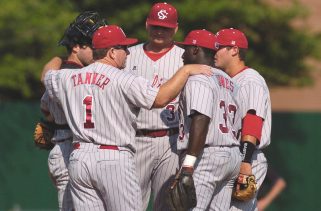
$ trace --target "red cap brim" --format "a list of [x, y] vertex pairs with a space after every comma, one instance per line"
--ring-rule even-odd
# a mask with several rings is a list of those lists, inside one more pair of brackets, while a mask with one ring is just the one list
[[117, 44], [122, 45], [130, 45], [134, 44], [138, 42], [138, 39], [134, 38], [126, 38], [125, 40]]
[[195, 44], [188, 42], [176, 42], [175, 40], [175, 44], [183, 48], [185, 47], [183, 46], [197, 46], [205, 48], [216, 51], [216, 49], [215, 48], [211, 48], [207, 46], [204, 46], [199, 44]]
[[174, 24], [171, 24], [159, 21], [148, 20], [146, 21], [148, 25], [159, 26], [169, 28], [176, 28], [178, 25], [178, 23]]
[[175, 44], [181, 46], [190, 45], [194, 45], [189, 43], [183, 42], [179, 42], [175, 41]]

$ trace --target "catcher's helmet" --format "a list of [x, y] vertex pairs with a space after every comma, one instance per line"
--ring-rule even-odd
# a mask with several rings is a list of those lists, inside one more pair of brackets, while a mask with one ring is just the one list
[[107, 24], [106, 20], [102, 19], [97, 12], [91, 11], [86, 11], [77, 16], [77, 17], [69, 26], [65, 31], [63, 36], [59, 42], [57, 43], [60, 45], [68, 47], [72, 47], [77, 44], [83, 45], [90, 44], [91, 44], [92, 36], [93, 34], [100, 26], [107, 25]]

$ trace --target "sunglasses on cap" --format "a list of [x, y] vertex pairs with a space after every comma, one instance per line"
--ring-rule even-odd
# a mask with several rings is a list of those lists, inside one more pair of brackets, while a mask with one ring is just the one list
[[128, 46], [126, 45], [116, 45], [118, 46], [113, 46], [114, 49], [120, 49], [126, 51], [128, 50]]
[[215, 47], [216, 51], [221, 50], [221, 49], [226, 48], [230, 49], [235, 46], [221, 45], [217, 43], [215, 43]]

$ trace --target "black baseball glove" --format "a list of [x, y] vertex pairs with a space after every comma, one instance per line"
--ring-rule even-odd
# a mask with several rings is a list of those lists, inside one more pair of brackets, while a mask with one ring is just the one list
[[172, 211], [187, 211], [187, 210], [195, 207], [197, 203], [196, 192], [192, 175], [193, 173], [193, 168], [191, 168], [183, 167], [176, 175], [174, 181], [170, 187], [168, 198], [168, 203], [171, 210]]

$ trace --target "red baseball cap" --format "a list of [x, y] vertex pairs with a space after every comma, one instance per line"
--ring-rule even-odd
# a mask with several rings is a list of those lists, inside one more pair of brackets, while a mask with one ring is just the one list
[[92, 45], [94, 49], [97, 49], [106, 48], [118, 45], [130, 45], [136, 43], [138, 40], [135, 38], [127, 38], [124, 32], [119, 26], [115, 25], [109, 25], [101, 27], [93, 33]]
[[200, 30], [194, 30], [188, 33], [189, 34], [185, 37], [184, 42], [175, 42], [179, 45], [189, 45], [198, 46], [214, 50], [216, 50], [215, 45], [215, 44], [217, 41], [216, 36], [211, 32], [204, 29]]
[[157, 3], [153, 5], [149, 14], [146, 22], [148, 25], [152, 25], [165, 27], [170, 28], [176, 28], [178, 25], [177, 21], [178, 19], [177, 9], [170, 4], [166, 3]]
[[236, 47], [247, 49], [248, 47], [248, 41], [244, 33], [236, 29], [230, 28], [228, 29], [223, 29], [219, 31], [216, 33], [217, 41], [217, 48], [219, 48], [219, 46], [238, 46]]

